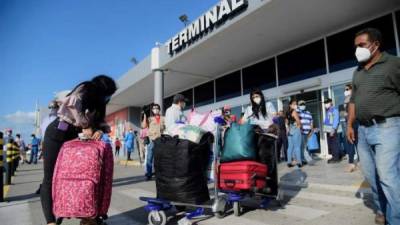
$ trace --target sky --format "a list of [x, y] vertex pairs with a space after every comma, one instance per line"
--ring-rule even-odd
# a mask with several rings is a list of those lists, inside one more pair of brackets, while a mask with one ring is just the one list
[[105, 74], [117, 79], [134, 66], [131, 61], [132, 57], [140, 61], [149, 55], [156, 42], [165, 42], [185, 27], [178, 17], [183, 14], [188, 15], [189, 20], [193, 20], [217, 3], [219, 0], [56, 0], [0, 0], [0, 132], [7, 128], [12, 128], [15, 133], [21, 132], [25, 138], [33, 131], [35, 105], [37, 101], [41, 107], [46, 106], [53, 97], [55, 92], [72, 89], [78, 83], [99, 74]]

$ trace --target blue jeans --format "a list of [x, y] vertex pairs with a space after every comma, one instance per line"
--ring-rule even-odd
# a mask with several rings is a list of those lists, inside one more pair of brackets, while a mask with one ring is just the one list
[[144, 174], [148, 177], [151, 177], [152, 175], [153, 159], [153, 153], [154, 143], [151, 139], [148, 145], [147, 144], [146, 159], [146, 174]]
[[374, 202], [378, 211], [384, 212], [386, 219], [390, 225], [395, 225], [400, 224], [400, 138], [400, 117], [394, 117], [392, 118], [388, 118], [386, 122], [381, 124], [377, 124], [370, 127], [360, 126], [358, 130], [358, 149], [362, 172], [369, 183], [373, 192]]
[[302, 136], [300, 128], [297, 127], [293, 125], [290, 125], [290, 128], [288, 136], [288, 148], [287, 159], [287, 163], [291, 163], [292, 161], [293, 155], [295, 155], [295, 160], [299, 163], [301, 164], [302, 162], [301, 154]]
[[39, 149], [36, 147], [32, 147], [31, 152], [30, 159], [30, 163], [38, 164], [37, 163], [38, 153]]

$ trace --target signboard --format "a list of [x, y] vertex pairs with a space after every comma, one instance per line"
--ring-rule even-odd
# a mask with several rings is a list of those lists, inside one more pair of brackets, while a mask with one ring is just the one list
[[168, 52], [171, 56], [177, 53], [186, 47], [194, 42], [200, 37], [204, 36], [206, 33], [210, 33], [225, 21], [230, 18], [237, 15], [243, 11], [247, 8], [248, 4], [247, 0], [223, 0], [218, 4], [202, 15], [189, 25], [183, 30], [168, 41], [166, 45], [168, 48]]

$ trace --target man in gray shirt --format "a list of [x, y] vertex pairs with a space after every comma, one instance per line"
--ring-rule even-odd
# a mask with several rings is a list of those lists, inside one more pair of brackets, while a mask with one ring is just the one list
[[378, 29], [368, 28], [357, 33], [355, 37], [356, 56], [359, 63], [359, 66], [354, 73], [353, 78], [353, 90], [349, 105], [349, 116], [347, 132], [347, 137], [352, 144], [355, 140], [353, 125], [356, 118], [360, 125], [358, 131], [358, 150], [361, 164], [361, 168], [365, 177], [370, 184], [373, 192], [374, 203], [376, 204], [377, 210], [376, 223], [383, 224], [386, 222], [391, 225], [395, 225], [400, 224], [400, 112], [400, 58], [390, 55], [385, 52], [381, 52], [382, 36]]

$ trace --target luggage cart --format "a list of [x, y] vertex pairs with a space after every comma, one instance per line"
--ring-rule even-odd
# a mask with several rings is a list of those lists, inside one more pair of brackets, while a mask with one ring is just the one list
[[[280, 189], [277, 183], [277, 194], [268, 194], [271, 190], [267, 187], [263, 191], [264, 193], [259, 193], [256, 187], [252, 187], [250, 190], [242, 191], [236, 191], [218, 190], [226, 194], [226, 203], [232, 207], [235, 216], [240, 216], [243, 210], [241, 204], [244, 199], [248, 197], [261, 196], [263, 199], [259, 207], [260, 208], [265, 208], [269, 205], [272, 200], [276, 200], [280, 206], [282, 205], [283, 193]], [[275, 139], [274, 143], [275, 161], [275, 174], [274, 174], [277, 178], [277, 182], [279, 183], [278, 169], [277, 142], [277, 136], [273, 134], [265, 133], [258, 133], [264, 135], [271, 137]], [[219, 178], [219, 174], [217, 174], [216, 177]], [[267, 176], [267, 185], [269, 178]]]
[[178, 223], [180, 225], [188, 225], [192, 224], [191, 219], [204, 215], [205, 209], [209, 209], [219, 218], [223, 218], [225, 214], [227, 202], [226, 198], [223, 196], [219, 196], [218, 183], [216, 179], [216, 174], [218, 162], [218, 157], [219, 149], [218, 147], [221, 130], [220, 126], [217, 126], [217, 131], [214, 136], [213, 151], [213, 163], [215, 171], [214, 174], [214, 199], [212, 205], [201, 205], [178, 202], [165, 200], [157, 198], [145, 197], [140, 197], [139, 199], [147, 203], [144, 208], [148, 213], [148, 223], [151, 225], [166, 225], [167, 221], [167, 213], [165, 212], [171, 211], [176, 207], [193, 207], [196, 209], [186, 213], [183, 219], [179, 220]]

